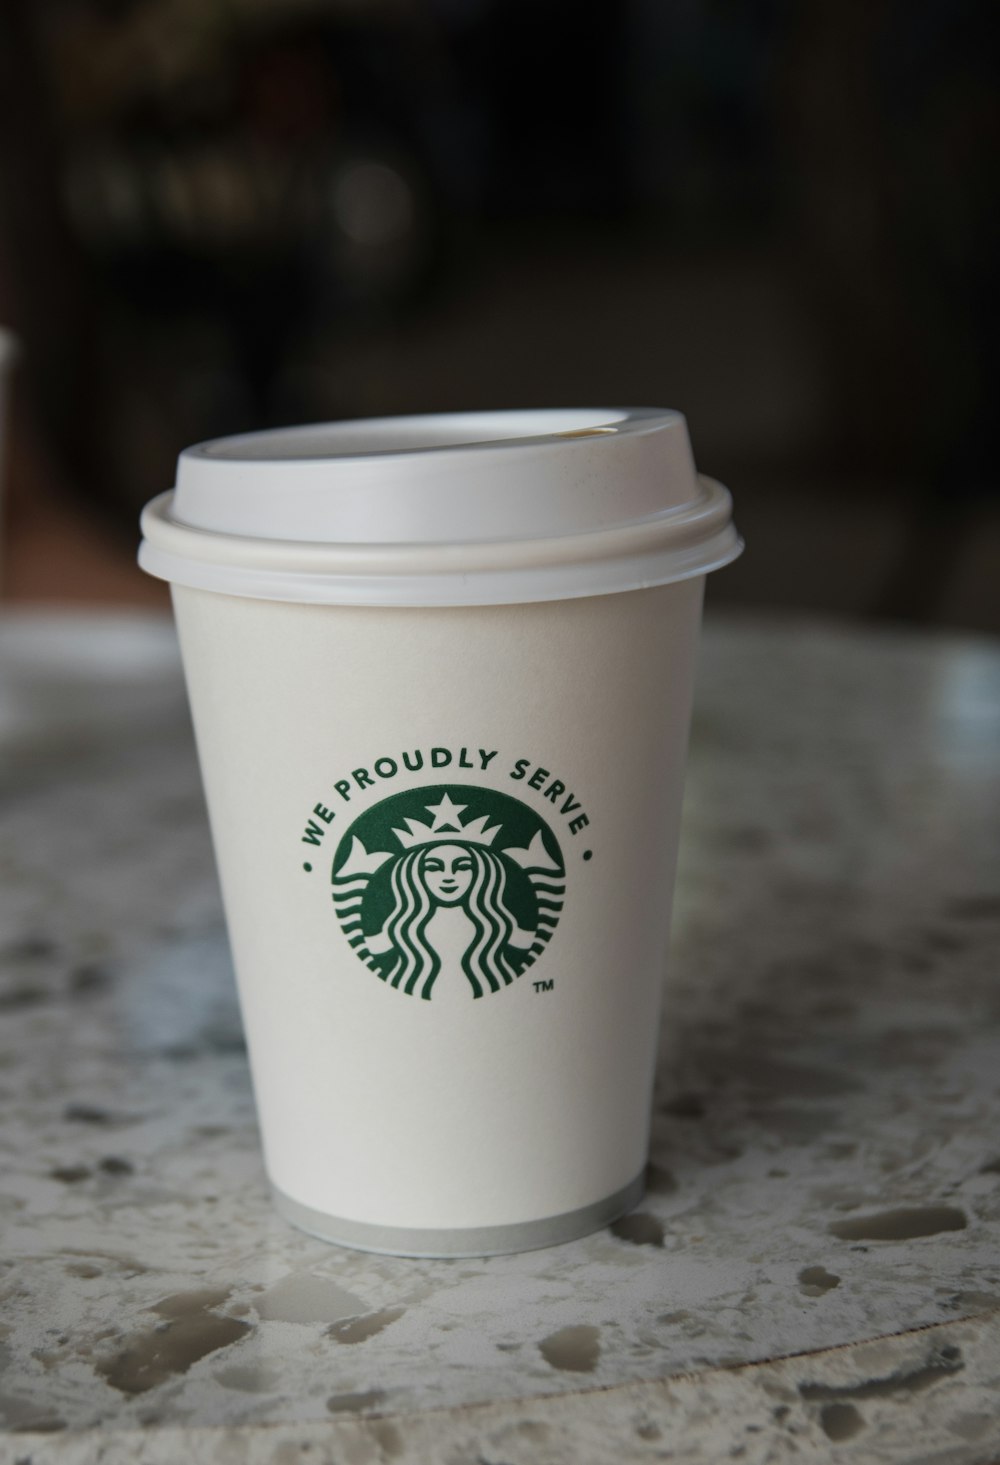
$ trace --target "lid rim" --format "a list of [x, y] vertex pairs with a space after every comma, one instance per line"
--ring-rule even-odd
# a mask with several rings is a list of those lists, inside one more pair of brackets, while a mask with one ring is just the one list
[[174, 558], [145, 544], [140, 547], [139, 562], [145, 572], [168, 581], [171, 586], [242, 598], [331, 607], [452, 609], [550, 602], [640, 591], [703, 577], [733, 562], [743, 552], [744, 542], [729, 525], [713, 555], [677, 563], [673, 568], [645, 566], [641, 573], [637, 563], [631, 562], [631, 574], [572, 581], [563, 575], [558, 582], [540, 572], [526, 574], [516, 585], [501, 589], [498, 582], [512, 578], [502, 572], [492, 572], [469, 579], [459, 574], [437, 577], [433, 587], [412, 577], [371, 576], [354, 578], [313, 575], [270, 576], [235, 566], [224, 567], [221, 574], [212, 575], [209, 565], [177, 562], [182, 573], [168, 574]]
[[170, 516], [172, 493], [161, 494], [143, 512], [139, 563], [148, 573], [180, 585], [257, 598], [332, 604], [399, 605], [474, 605], [568, 598], [641, 588], [708, 573], [737, 557], [743, 547], [731, 519], [729, 491], [715, 481], [699, 475], [700, 497], [689, 505], [607, 530], [526, 540], [465, 543], [326, 544], [232, 536], [179, 523]]

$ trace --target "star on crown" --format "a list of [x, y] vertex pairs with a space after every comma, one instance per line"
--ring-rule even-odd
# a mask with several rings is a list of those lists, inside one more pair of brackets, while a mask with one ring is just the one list
[[448, 842], [449, 835], [464, 842], [485, 846], [490, 846], [502, 827], [499, 823], [487, 829], [489, 815], [484, 815], [463, 823], [460, 817], [468, 806], [455, 804], [446, 791], [439, 804], [425, 806], [426, 810], [433, 817], [430, 823], [407, 817], [404, 821], [406, 829], [394, 828], [393, 831], [403, 848], [408, 849], [434, 842]]

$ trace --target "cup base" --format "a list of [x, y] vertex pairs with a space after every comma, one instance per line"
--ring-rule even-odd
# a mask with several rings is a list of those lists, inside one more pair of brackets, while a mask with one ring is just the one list
[[531, 1221], [486, 1227], [447, 1229], [380, 1226], [333, 1216], [296, 1201], [272, 1185], [273, 1201], [278, 1212], [296, 1227], [323, 1240], [354, 1249], [382, 1254], [422, 1258], [472, 1258], [539, 1249], [578, 1239], [611, 1223], [639, 1203], [644, 1192], [644, 1175], [642, 1171], [634, 1180], [618, 1191], [583, 1208]]

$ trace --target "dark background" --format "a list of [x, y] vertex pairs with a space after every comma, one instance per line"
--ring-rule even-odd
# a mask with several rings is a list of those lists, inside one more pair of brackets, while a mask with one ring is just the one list
[[1000, 630], [1000, 521], [993, 423], [998, 396], [997, 331], [990, 291], [997, 253], [998, 86], [988, 7], [961, 0], [871, 0], [868, 4], [634, 0], [585, 6], [540, 0], [4, 0], [0, 5], [0, 317], [22, 343], [8, 432], [4, 583], [8, 598], [139, 600], [162, 593], [131, 570], [140, 505], [170, 483], [178, 449], [204, 437], [265, 425], [400, 412], [565, 405], [665, 405], [687, 412], [699, 465], [732, 487], [748, 554], [713, 582], [713, 601]]

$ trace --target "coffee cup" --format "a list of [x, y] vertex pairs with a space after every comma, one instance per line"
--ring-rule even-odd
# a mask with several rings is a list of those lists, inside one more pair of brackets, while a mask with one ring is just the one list
[[611, 409], [465, 414], [374, 420], [268, 432], [203, 444], [180, 455], [176, 488], [145, 508], [140, 564], [170, 582], [240, 994], [268, 1174], [279, 1211], [308, 1232], [351, 1247], [416, 1256], [486, 1255], [559, 1243], [604, 1226], [637, 1203], [642, 1192], [694, 669], [705, 576], [740, 553], [727, 490], [695, 473], [684, 417], [668, 410]]

